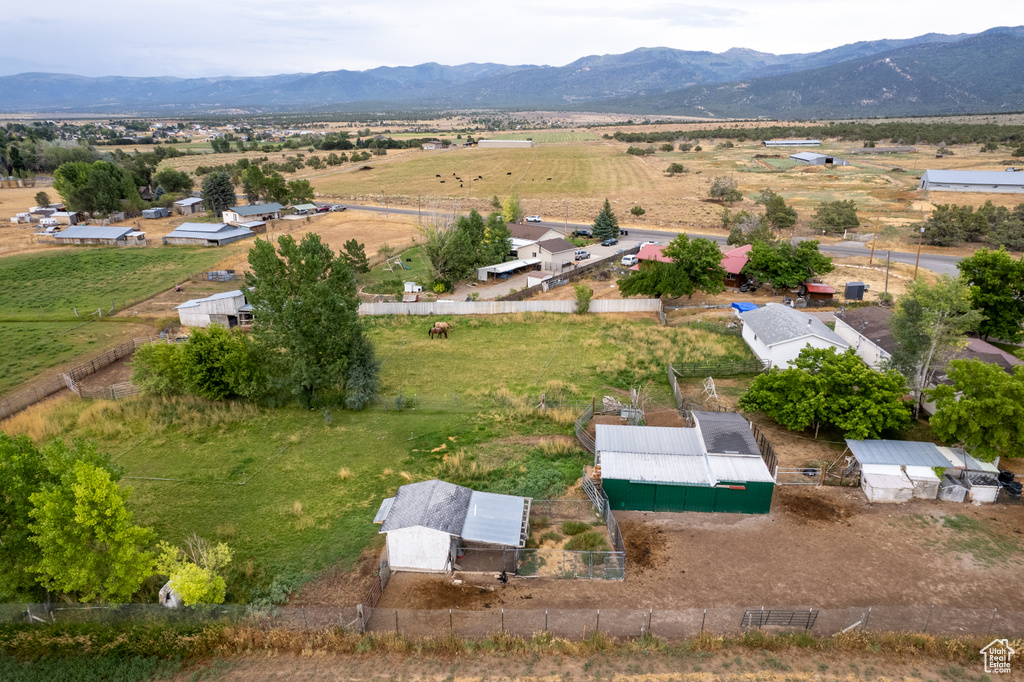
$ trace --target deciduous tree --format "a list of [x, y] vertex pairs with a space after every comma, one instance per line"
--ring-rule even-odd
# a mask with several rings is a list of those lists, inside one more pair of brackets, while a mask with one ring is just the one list
[[904, 401], [905, 377], [893, 370], [879, 372], [867, 367], [852, 349], [838, 353], [835, 348], [818, 349], [808, 346], [803, 349], [791, 368], [772, 370], [757, 377], [747, 392], [740, 398], [739, 405], [744, 411], [761, 411], [790, 430], [803, 430], [814, 427], [816, 437], [821, 426], [837, 428], [846, 437], [858, 439], [877, 438], [888, 429], [904, 429], [910, 422], [910, 409]]
[[1003, 248], [996, 251], [978, 250], [972, 256], [961, 259], [957, 266], [963, 279], [970, 287], [970, 299], [973, 307], [984, 316], [976, 330], [985, 339], [992, 335], [1004, 340], [1016, 343], [1024, 339], [1024, 331], [1021, 326], [1024, 321], [1024, 263], [1011, 257]]
[[679, 297], [685, 295], [690, 297], [698, 290], [713, 294], [723, 291], [725, 271], [721, 264], [722, 253], [714, 242], [703, 238], [690, 239], [687, 235], [681, 234], [665, 247], [663, 254], [672, 260], [667, 263], [653, 260], [641, 262], [639, 270], [619, 281], [619, 289], [622, 296], [642, 295]]
[[817, 208], [811, 224], [828, 232], [843, 232], [846, 228], [856, 227], [860, 225], [856, 210], [856, 203], [852, 200], [838, 200], [840, 201], [820, 202]]
[[504, 201], [502, 207], [502, 213], [506, 223], [521, 223], [524, 218], [524, 212], [521, 206], [518, 194], [512, 193]]
[[995, 457], [1020, 457], [1024, 452], [1024, 367], [1018, 366], [1011, 376], [1000, 366], [975, 360], [955, 360], [950, 362], [947, 374], [953, 385], [941, 384], [924, 392], [935, 402], [936, 410], [930, 421], [933, 431], [947, 443], [964, 446], [972, 455], [991, 462]]
[[159, 543], [156, 570], [160, 573], [168, 576], [171, 588], [180, 595], [184, 605], [189, 606], [197, 604], [222, 604], [225, 598], [226, 582], [219, 573], [231, 562], [232, 552], [225, 543], [214, 545], [193, 533], [186, 539], [184, 548], [175, 547], [166, 542]]
[[314, 191], [310, 182], [305, 179], [301, 179], [291, 181], [287, 183], [288, 191], [291, 202], [294, 204], [311, 203], [314, 199]]
[[834, 269], [830, 258], [820, 253], [818, 241], [813, 240], [801, 241], [795, 248], [790, 242], [781, 242], [755, 241], [749, 254], [748, 261], [742, 272], [746, 275], [768, 283], [775, 289], [795, 287], [813, 276], [828, 273]]

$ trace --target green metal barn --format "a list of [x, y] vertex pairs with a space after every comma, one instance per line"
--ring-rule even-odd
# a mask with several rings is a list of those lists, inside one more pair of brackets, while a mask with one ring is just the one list
[[596, 424], [596, 463], [600, 465], [601, 483], [610, 501], [612, 509], [666, 512], [718, 512], [760, 514], [769, 512], [775, 483], [773, 476], [762, 458], [747, 421], [735, 413], [694, 413], [695, 428], [641, 427]]

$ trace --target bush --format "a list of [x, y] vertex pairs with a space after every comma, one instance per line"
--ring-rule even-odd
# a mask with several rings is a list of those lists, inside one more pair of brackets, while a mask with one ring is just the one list
[[688, 172], [688, 170], [683, 164], [679, 163], [672, 163], [666, 169], [666, 173], [671, 176]]
[[577, 313], [582, 315], [588, 313], [590, 302], [593, 296], [593, 290], [585, 284], [577, 284], [574, 288], [577, 304]]
[[561, 524], [562, 532], [566, 535], [575, 536], [585, 532], [589, 531], [591, 527], [589, 523], [573, 521], [568, 521]]
[[573, 537], [563, 548], [570, 551], [582, 551], [589, 552], [608, 551], [609, 549], [604, 537], [601, 533], [589, 530]]
[[548, 541], [559, 542], [563, 539], [563, 535], [555, 531], [548, 531], [541, 535], [540, 538], [541, 541]]

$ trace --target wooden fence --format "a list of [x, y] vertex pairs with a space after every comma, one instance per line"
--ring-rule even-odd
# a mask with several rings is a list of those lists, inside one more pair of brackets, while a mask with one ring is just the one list
[[[577, 305], [576, 300], [548, 301], [469, 301], [463, 302], [443, 301], [407, 303], [396, 302], [362, 303], [359, 307], [359, 315], [411, 315], [422, 316], [445, 315], [488, 315], [533, 312], [566, 313], [575, 313]], [[593, 300], [590, 304], [590, 313], [657, 312], [661, 307], [661, 301], [657, 299], [613, 299], [609, 300]]]
[[[91, 394], [86, 396], [78, 385], [79, 380], [95, 373], [119, 360], [131, 356], [138, 346], [159, 339], [153, 338], [142, 338], [129, 341], [114, 347], [90, 359], [59, 372], [49, 377], [30, 388], [6, 397], [0, 400], [0, 420], [8, 418], [36, 403], [66, 388], [73, 390], [80, 397], [106, 397], [92, 394], [97, 391], [84, 391]], [[122, 397], [131, 389], [120, 385], [116, 392]], [[114, 389], [109, 387], [106, 392], [111, 395]]]

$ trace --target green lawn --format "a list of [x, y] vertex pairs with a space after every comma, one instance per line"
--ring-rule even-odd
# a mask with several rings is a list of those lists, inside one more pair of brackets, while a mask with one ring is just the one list
[[[368, 332], [382, 361], [382, 404], [361, 412], [303, 410], [296, 406], [272, 408], [229, 402], [215, 404], [192, 398], [163, 399], [145, 396], [116, 402], [71, 401], [57, 404], [36, 423], [38, 439], [60, 436], [93, 438], [122, 468], [133, 491], [130, 504], [139, 522], [154, 527], [161, 537], [176, 543], [189, 533], [228, 543], [237, 552], [229, 577], [229, 600], [246, 601], [270, 596], [329, 565], [354, 561], [368, 544], [379, 541], [372, 519], [381, 501], [404, 483], [436, 477], [479, 489], [542, 498], [561, 495], [591, 456], [575, 447], [556, 447], [527, 443], [517, 436], [570, 435], [578, 405], [611, 394], [622, 396], [631, 383], [650, 381], [652, 397], [665, 404], [671, 400], [664, 371], [667, 361], [743, 357], [748, 353], [738, 337], [695, 329], [662, 327], [652, 320], [546, 314], [458, 318], [449, 339], [427, 339], [428, 319], [407, 317], [367, 318]], [[565, 405], [542, 414], [533, 409], [542, 391], [550, 402]], [[397, 393], [405, 409], [395, 411]]]
[[45, 371], [66, 363], [79, 356], [97, 354], [136, 335], [145, 337], [148, 333], [139, 333], [142, 327], [135, 325], [126, 325], [119, 322], [92, 322], [81, 326], [84, 321], [22, 322], [0, 322], [0, 348], [4, 349], [3, 360], [0, 364], [0, 393], [5, 392]]
[[433, 274], [430, 262], [423, 253], [421, 247], [415, 247], [401, 252], [402, 263], [410, 269], [404, 269], [392, 263], [392, 271], [385, 270], [385, 263], [371, 269], [369, 273], [362, 274], [357, 277], [358, 284], [363, 287], [364, 292], [374, 294], [401, 294], [404, 290], [404, 282], [413, 281], [424, 287], [425, 291], [433, 280]]
[[117, 306], [142, 299], [169, 288], [189, 275], [209, 268], [236, 250], [231, 247], [224, 249], [205, 249], [198, 247], [172, 247], [129, 249], [106, 247], [83, 247], [57, 251], [7, 257], [0, 260], [0, 317], [24, 319], [39, 315], [69, 317], [74, 318], [74, 307], [81, 314], [87, 314], [101, 307], [109, 309], [112, 301]]

